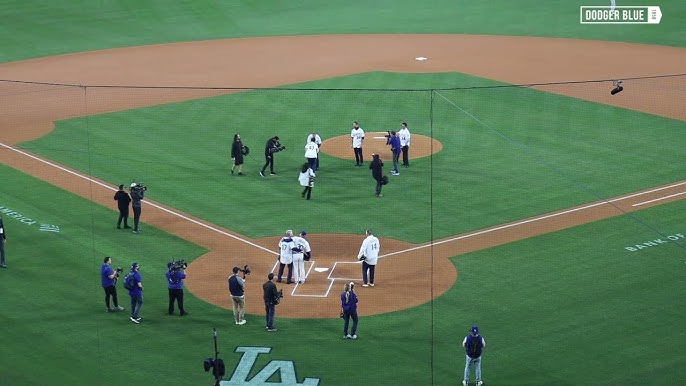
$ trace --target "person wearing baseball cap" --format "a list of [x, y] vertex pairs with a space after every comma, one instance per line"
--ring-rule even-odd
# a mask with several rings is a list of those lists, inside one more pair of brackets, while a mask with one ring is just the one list
[[483, 385], [481, 373], [481, 358], [483, 350], [486, 346], [485, 339], [479, 335], [479, 328], [477, 325], [473, 325], [470, 330], [470, 332], [463, 340], [462, 344], [466, 351], [466, 361], [462, 385], [467, 386], [470, 378], [471, 368], [475, 367], [476, 385], [479, 386]]
[[293, 279], [296, 284], [304, 284], [306, 279], [305, 263], [305, 259], [309, 260], [311, 252], [311, 248], [309, 242], [305, 239], [307, 232], [303, 230], [299, 234], [298, 236], [294, 236], [292, 239], [295, 246], [292, 251], [294, 271]]
[[143, 292], [142, 278], [139, 272], [140, 265], [135, 261], [131, 266], [131, 271], [133, 274], [135, 282], [135, 285], [133, 289], [129, 290], [129, 295], [131, 298], [131, 315], [130, 320], [134, 323], [139, 324], [141, 320], [140, 314], [140, 310], [143, 304]]

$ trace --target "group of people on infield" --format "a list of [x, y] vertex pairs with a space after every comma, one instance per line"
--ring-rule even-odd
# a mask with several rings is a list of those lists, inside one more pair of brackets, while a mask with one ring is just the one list
[[[299, 184], [303, 189], [301, 196], [307, 200], [311, 199], [315, 178], [320, 166], [320, 148], [322, 144], [322, 139], [318, 132], [311, 132], [306, 139], [304, 149], [304, 155], [305, 161], [301, 166], [298, 178]], [[398, 167], [401, 153], [403, 167], [409, 167], [409, 150], [411, 139], [411, 135], [406, 122], [402, 122], [401, 127], [398, 131], [388, 131], [386, 144], [390, 147], [393, 166], [392, 175], [396, 176], [400, 175]], [[267, 168], [269, 168], [269, 175], [273, 176], [277, 174], [274, 169], [274, 158], [276, 153], [285, 149], [277, 135], [268, 139], [265, 145], [264, 152], [265, 162], [259, 174], [262, 177], [267, 177]], [[231, 175], [243, 176], [242, 168], [244, 163], [244, 156], [249, 154], [249, 149], [243, 144], [239, 134], [235, 134], [231, 148], [231, 155], [232, 165], [230, 171]], [[357, 122], [353, 122], [350, 134], [351, 144], [356, 162], [355, 166], [364, 166], [363, 144], [365, 137], [364, 129]], [[375, 194], [378, 198], [383, 196], [381, 192], [382, 186], [388, 183], [388, 178], [383, 173], [383, 162], [379, 154], [372, 154], [372, 160], [369, 166], [376, 184]]]

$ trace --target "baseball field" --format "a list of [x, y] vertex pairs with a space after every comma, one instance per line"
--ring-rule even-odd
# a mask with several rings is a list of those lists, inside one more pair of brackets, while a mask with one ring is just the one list
[[[672, 0], [658, 4], [663, 15], [659, 24], [580, 24], [580, 6], [609, 6], [609, 2], [473, 1], [232, 1], [84, 1], [31, 1], [1, 3], [3, 47], [0, 53], [0, 214], [5, 225], [7, 269], [0, 269], [2, 343], [0, 385], [212, 385], [216, 379], [203, 369], [203, 360], [218, 355], [227, 365], [221, 385], [458, 385], [462, 380], [465, 359], [461, 341], [475, 323], [487, 341], [482, 361], [484, 385], [672, 385], [686, 382], [684, 275], [686, 268], [686, 66], [686, 4]], [[262, 284], [277, 265], [277, 243], [287, 229], [306, 230], [313, 250], [305, 284], [277, 284], [286, 294], [276, 313], [277, 332], [265, 332]], [[105, 255], [125, 271], [138, 261], [145, 288], [141, 324], [129, 321], [129, 295], [117, 284], [122, 312], [106, 312], [99, 270]], [[142, 210], [142, 233], [116, 228], [116, 187], [140, 181], [148, 187]], [[167, 315], [166, 263], [177, 258], [190, 262], [184, 287], [187, 316]], [[309, 132], [322, 135], [320, 165], [310, 201], [302, 199], [297, 178]], [[226, 280], [233, 266], [251, 266], [246, 286], [247, 324], [234, 325]], [[368, 227], [382, 240], [375, 287], [363, 288], [357, 253]], [[357, 283], [360, 321], [357, 340], [343, 339], [339, 294], [349, 281]], [[391, 177], [392, 161], [384, 135], [406, 121], [411, 132], [410, 165]], [[231, 175], [230, 145], [236, 132], [250, 148], [241, 176]], [[286, 148], [275, 155], [275, 175], [260, 176], [265, 142], [276, 134]], [[380, 154], [390, 181], [377, 199], [369, 166], [372, 153]], [[364, 167], [355, 167], [349, 133], [354, 120], [365, 130]], [[620, 79], [623, 91], [611, 94]]]

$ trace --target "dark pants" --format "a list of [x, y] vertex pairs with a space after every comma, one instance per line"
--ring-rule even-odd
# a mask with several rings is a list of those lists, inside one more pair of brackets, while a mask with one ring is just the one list
[[111, 308], [110, 305], [110, 297], [112, 301], [115, 308], [119, 305], [118, 302], [116, 287], [115, 285], [110, 285], [112, 286], [104, 287], [105, 295], [105, 302], [108, 309]]
[[274, 327], [275, 308], [275, 304], [273, 302], [269, 302], [265, 301], [266, 323], [266, 327], [269, 329], [273, 329]]
[[315, 160], [315, 167], [314, 171], [316, 172], [319, 168], [320, 165], [319, 160], [319, 156], [317, 156], [317, 158]]
[[286, 266], [288, 267], [287, 282], [289, 285], [292, 281], [292, 275], [293, 263], [288, 264], [280, 263], [279, 264], [279, 268], [277, 278], [277, 282], [281, 282], [282, 280], [283, 273]]
[[392, 152], [393, 170], [396, 172], [398, 172], [398, 164], [400, 153], [399, 151], [394, 151]]
[[402, 147], [403, 162], [403, 166], [409, 166], [409, 146], [407, 145]]
[[363, 153], [362, 148], [354, 148], [355, 159], [356, 161], [356, 165], [362, 165], [363, 163]]
[[383, 185], [381, 181], [381, 179], [377, 179], [379, 180], [376, 180], [376, 194], [377, 196], [381, 194], [382, 187]]
[[307, 158], [308, 166], [314, 171], [316, 171], [317, 165], [317, 158]]
[[138, 231], [139, 230], [140, 230], [139, 226], [139, 222], [141, 214], [142, 209], [139, 205], [138, 207], [134, 206], [133, 208], [134, 218], [134, 230]]
[[303, 197], [306, 197], [307, 200], [309, 200], [311, 196], [312, 187], [308, 186], [306, 186], [303, 191], [302, 194]]
[[269, 165], [270, 171], [273, 175], [274, 171], [274, 158], [273, 154], [271, 155], [265, 155], [265, 163], [261, 171], [263, 174], [266, 169]]
[[6, 266], [5, 255], [5, 239], [0, 239], [0, 266]]
[[119, 217], [117, 223], [117, 224], [118, 229], [121, 225], [122, 220], [124, 220], [124, 227], [128, 227], [129, 208], [128, 206], [125, 208], [119, 208]]
[[362, 273], [363, 277], [363, 282], [364, 284], [371, 283], [369, 284], [374, 284], [375, 269], [375, 265], [371, 265], [369, 264], [365, 261], [364, 260], [362, 265], [363, 269]]
[[349, 322], [351, 318], [353, 322], [352, 328], [350, 332], [351, 335], [356, 335], [356, 332], [358, 324], [358, 315], [356, 310], [354, 311], [349, 311], [351, 312], [344, 311], [344, 336], [348, 334]]
[[168, 311], [170, 315], [174, 313], [174, 302], [176, 301], [181, 314], [185, 314], [183, 303], [183, 296], [184, 294], [183, 289], [176, 289], [168, 288], [169, 296], [169, 306]]

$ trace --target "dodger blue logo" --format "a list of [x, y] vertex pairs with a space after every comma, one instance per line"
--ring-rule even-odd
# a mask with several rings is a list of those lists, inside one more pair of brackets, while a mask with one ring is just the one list
[[[286, 360], [273, 360], [268, 363], [252, 378], [248, 379], [249, 374], [252, 372], [259, 355], [270, 353], [271, 348], [267, 347], [239, 347], [234, 350], [238, 353], [242, 353], [241, 358], [229, 380], [219, 382], [221, 386], [226, 386], [247, 385], [256, 386], [261, 385], [265, 386], [280, 385], [288, 386], [295, 385], [318, 386], [321, 381], [317, 378], [306, 378], [299, 384], [297, 377], [294, 362]], [[275, 373], [279, 373], [280, 383], [272, 382], [267, 382]]]

